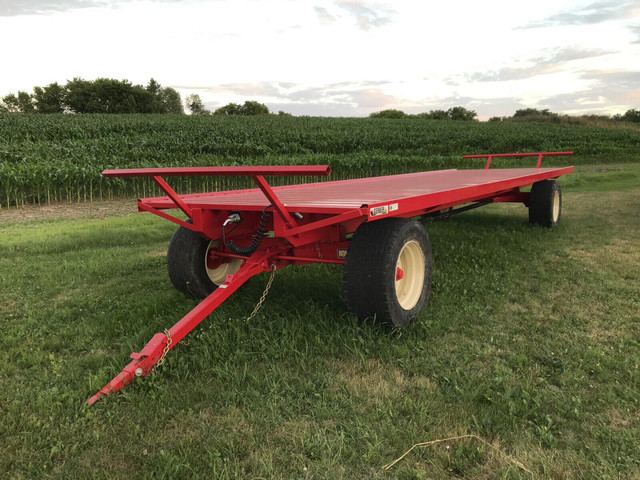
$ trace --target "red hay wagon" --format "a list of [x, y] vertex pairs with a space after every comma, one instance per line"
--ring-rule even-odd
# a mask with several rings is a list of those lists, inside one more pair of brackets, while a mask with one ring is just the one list
[[[474, 155], [463, 158], [488, 158], [484, 170], [446, 170], [328, 182], [271, 187], [264, 176], [325, 176], [330, 174], [329, 166], [299, 166], [152, 168], [103, 171], [105, 177], [152, 177], [168, 196], [138, 200], [138, 210], [155, 214], [179, 225], [169, 245], [167, 259], [170, 280], [177, 289], [204, 300], [172, 327], [155, 335], [140, 352], [131, 354], [132, 361], [112, 380], [87, 401], [88, 405], [126, 386], [136, 377], [148, 375], [170, 350], [252, 276], [292, 265], [319, 263], [344, 264], [344, 290], [349, 309], [361, 319], [374, 317], [379, 321], [397, 326], [405, 325], [426, 309], [430, 294], [433, 263], [429, 238], [420, 220], [446, 217], [494, 202], [517, 202], [529, 207], [529, 222], [552, 228], [558, 224], [562, 206], [561, 189], [555, 178], [573, 172], [573, 167], [541, 168], [542, 156], [570, 155], [574, 152], [544, 152], [546, 153]], [[250, 176], [258, 188], [178, 196], [162, 176]], [[489, 169], [492, 158], [537, 156], [537, 168]], [[168, 214], [170, 209], [179, 209], [189, 218], [185, 221]], [[532, 185], [530, 193], [520, 190]]]

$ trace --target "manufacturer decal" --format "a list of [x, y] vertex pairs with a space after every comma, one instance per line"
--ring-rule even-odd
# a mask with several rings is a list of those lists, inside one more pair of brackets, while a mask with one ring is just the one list
[[389, 205], [389, 212], [392, 212], [398, 210], [398, 203], [394, 203]]
[[374, 217], [388, 214], [389, 210], [389, 206], [387, 205], [383, 205], [385, 206], [372, 207], [370, 210], [370, 217]]
[[337, 252], [337, 258], [342, 259], [346, 258], [347, 254], [347, 249], [338, 249]]

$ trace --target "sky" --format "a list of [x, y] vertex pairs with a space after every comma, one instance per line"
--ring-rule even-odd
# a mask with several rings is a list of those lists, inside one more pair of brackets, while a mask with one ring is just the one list
[[391, 107], [411, 114], [460, 105], [476, 111], [480, 119], [511, 115], [519, 108], [547, 108], [554, 112], [570, 114], [614, 114], [640, 107], [640, 0], [538, 0], [530, 3], [513, 0], [368, 1], [364, 0], [57, 0], [0, 0], [0, 96], [78, 77], [90, 80], [100, 77], [123, 79], [144, 85], [152, 78], [179, 91], [183, 98], [196, 92], [210, 110], [229, 103], [255, 99], [276, 112], [280, 110], [297, 115], [332, 116], [362, 116]]

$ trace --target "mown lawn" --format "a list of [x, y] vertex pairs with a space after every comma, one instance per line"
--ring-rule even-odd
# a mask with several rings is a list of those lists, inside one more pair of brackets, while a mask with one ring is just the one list
[[[433, 246], [435, 265], [434, 286], [429, 309], [407, 329], [393, 330], [358, 322], [345, 312], [340, 269], [329, 265], [280, 270], [263, 309], [251, 323], [244, 322], [265, 287], [266, 275], [255, 278], [170, 353], [162, 370], [89, 409], [83, 402], [128, 363], [128, 355], [191, 309], [196, 303], [172, 288], [166, 274], [165, 250], [174, 226], [149, 214], [24, 220], [0, 216], [0, 478], [280, 478], [284, 479], [425, 478], [639, 478], [640, 470], [640, 164], [584, 166], [566, 180], [562, 224], [554, 230], [528, 226], [526, 208], [516, 205], [493, 205], [427, 225]], [[446, 442], [416, 450], [387, 472], [381, 469], [416, 443], [466, 434], [478, 435], [532, 471], [527, 473], [501, 454], [474, 439]]]

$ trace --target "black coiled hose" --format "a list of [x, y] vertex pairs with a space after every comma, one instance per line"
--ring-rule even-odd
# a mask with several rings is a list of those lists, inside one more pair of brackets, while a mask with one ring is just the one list
[[223, 240], [226, 247], [235, 254], [245, 256], [249, 256], [257, 250], [268, 231], [268, 221], [271, 214], [266, 211], [271, 205], [269, 205], [263, 209], [262, 213], [256, 233], [253, 236], [251, 243], [245, 247], [238, 246], [231, 240], [228, 241], [224, 240], [224, 227], [223, 230]]

